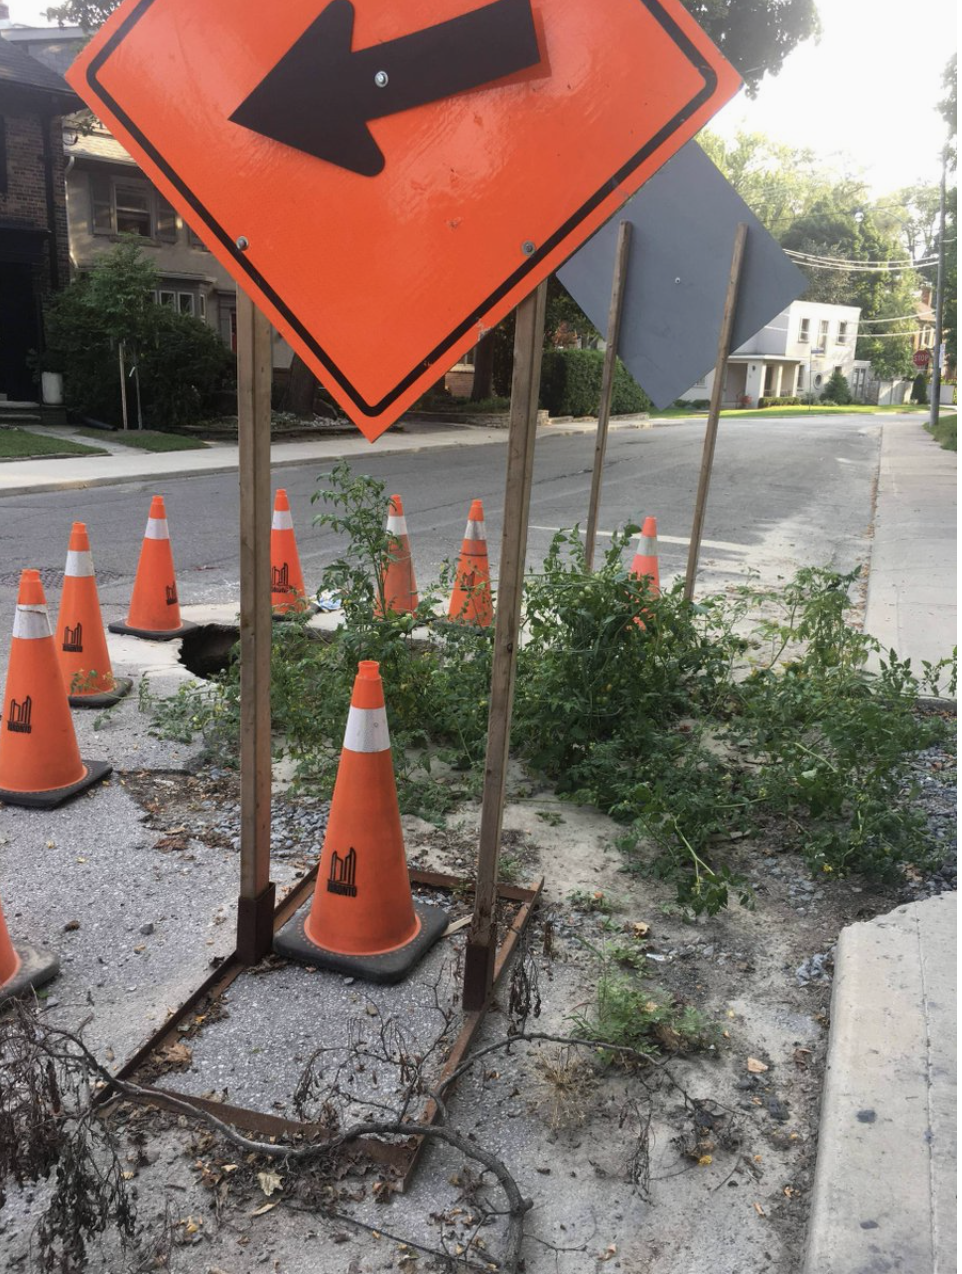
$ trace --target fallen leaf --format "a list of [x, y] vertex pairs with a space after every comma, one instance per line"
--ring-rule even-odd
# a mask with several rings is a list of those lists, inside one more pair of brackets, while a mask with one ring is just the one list
[[277, 1174], [271, 1171], [265, 1171], [257, 1174], [259, 1184], [263, 1193], [269, 1197], [277, 1190], [282, 1189], [282, 1178]]
[[768, 1071], [769, 1067], [764, 1063], [757, 1059], [750, 1057], [747, 1060], [747, 1070], [751, 1073], [756, 1074], [760, 1074]]
[[756, 1200], [753, 1204], [754, 1208], [759, 1216], [764, 1217], [766, 1214], [763, 1209], [760, 1203], [759, 1204]]
[[650, 932], [650, 925], [644, 922], [634, 922], [632, 925], [632, 934], [637, 938], [643, 938]]
[[709, 1153], [700, 1157], [698, 1161], [699, 1166], [709, 1166], [712, 1164], [713, 1160], [712, 1156]]
[[272, 1202], [268, 1202], [262, 1205], [253, 1211], [251, 1215], [254, 1216], [259, 1216], [269, 1211], [278, 1206], [279, 1201]]
[[192, 1051], [185, 1043], [178, 1042], [169, 1045], [161, 1051], [160, 1056], [161, 1060], [171, 1067], [189, 1067], [192, 1062]]

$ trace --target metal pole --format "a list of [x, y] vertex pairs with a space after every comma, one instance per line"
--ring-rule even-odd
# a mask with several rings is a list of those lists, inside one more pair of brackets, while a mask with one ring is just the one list
[[621, 221], [619, 231], [609, 313], [598, 425], [587, 522], [586, 526], [585, 559], [587, 570], [592, 571], [597, 530], [603, 472], [611, 407], [614, 389], [623, 302], [631, 244], [632, 222]]
[[713, 462], [717, 432], [738, 293], [738, 289], [748, 229], [747, 223], [740, 223], [737, 228], [721, 326], [709, 412], [688, 557], [684, 594], [685, 600], [692, 601], [698, 563]]
[[487, 746], [482, 801], [475, 908], [466, 949], [463, 997], [464, 1011], [481, 1011], [491, 993], [497, 938], [494, 916], [518, 640], [519, 635], [545, 317], [546, 283], [517, 306], [511, 405], [509, 423], [507, 477], [497, 599]]
[[269, 589], [270, 569], [270, 397], [272, 364], [270, 323], [239, 288], [237, 294], [238, 432], [239, 442], [241, 615], [240, 620], [240, 692], [241, 872], [237, 927], [237, 955], [246, 964], [254, 964], [270, 951], [273, 937], [274, 886], [270, 878], [271, 782], [270, 692], [271, 614]]
[[946, 172], [948, 156], [948, 148], [943, 148], [940, 194], [940, 220], [935, 313], [935, 348], [933, 352], [934, 362], [931, 391], [930, 416], [930, 429], [934, 432], [938, 423], [940, 407], [941, 383], [941, 346], [943, 337], [942, 316], [944, 296], [945, 229], [946, 207]]
[[125, 357], [125, 344], [123, 340], [118, 341], [119, 373], [120, 381], [123, 430], [128, 430], [128, 409], [126, 380]]

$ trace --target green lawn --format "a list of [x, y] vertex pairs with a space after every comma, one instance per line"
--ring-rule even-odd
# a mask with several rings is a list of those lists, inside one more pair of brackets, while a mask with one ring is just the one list
[[955, 413], [941, 413], [933, 432], [927, 423], [926, 430], [931, 433], [943, 450], [957, 451], [957, 417]]
[[[204, 441], [190, 436], [151, 430], [111, 431], [108, 436], [111, 442], [152, 452], [163, 452], [196, 449], [204, 449], [207, 445]], [[103, 431], [90, 428], [84, 428], [77, 431], [85, 437], [95, 438], [104, 436]]]
[[0, 459], [17, 459], [61, 455], [107, 455], [102, 449], [91, 447], [59, 437], [39, 435], [31, 431], [15, 428], [0, 428]]
[[[748, 418], [755, 419], [798, 416], [802, 417], [813, 414], [824, 415], [835, 415], [924, 412], [928, 409], [913, 404], [881, 407], [873, 405], [857, 404], [842, 406], [831, 404], [815, 404], [811, 406], [798, 406], [776, 407], [764, 409], [726, 409], [721, 412], [722, 418]], [[707, 415], [707, 409], [688, 409], [673, 407], [660, 412], [651, 412], [652, 418], [689, 418], [694, 415]]]

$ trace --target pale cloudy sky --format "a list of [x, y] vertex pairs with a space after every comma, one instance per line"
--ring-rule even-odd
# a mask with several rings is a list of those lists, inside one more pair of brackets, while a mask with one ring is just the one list
[[817, 0], [824, 32], [819, 42], [802, 45], [791, 54], [778, 77], [767, 77], [755, 102], [741, 94], [717, 116], [710, 127], [730, 138], [739, 127], [767, 134], [798, 148], [810, 148], [831, 165], [853, 175], [863, 173], [875, 195], [917, 182], [937, 184], [947, 129], [935, 106], [943, 94], [941, 79], [945, 65], [957, 48], [956, 0]]
[[[778, 77], [767, 79], [754, 103], [741, 95], [718, 116], [711, 127], [731, 137], [739, 126], [766, 134], [794, 146], [811, 148], [830, 164], [853, 174], [862, 172], [877, 195], [919, 181], [933, 185], [939, 180], [939, 158], [945, 135], [943, 122], [934, 107], [941, 94], [941, 73], [957, 45], [956, 0], [818, 0], [824, 33], [819, 44], [808, 44], [794, 51]], [[41, 23], [50, 0], [8, 0], [13, 22]]]

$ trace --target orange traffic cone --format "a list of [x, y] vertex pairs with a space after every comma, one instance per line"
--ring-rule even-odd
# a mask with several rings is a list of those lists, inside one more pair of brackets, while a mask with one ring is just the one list
[[0, 734], [0, 802], [49, 809], [82, 791], [110, 773], [112, 767], [104, 762], [81, 760], [67, 697], [46, 609], [44, 594], [38, 570], [24, 570], [21, 575], [17, 609], [10, 651]]
[[274, 949], [279, 955], [385, 984], [400, 981], [446, 929], [447, 917], [443, 909], [413, 901], [408, 876], [390, 746], [383, 689], [376, 661], [359, 663], [312, 905], [299, 913], [275, 936]]
[[0, 904], [0, 1003], [21, 994], [26, 990], [42, 986], [56, 976], [59, 969], [59, 962], [55, 956], [43, 953], [21, 942], [15, 949], [11, 941], [4, 918], [2, 906]]
[[636, 554], [632, 563], [631, 574], [637, 577], [647, 577], [649, 581], [649, 590], [654, 598], [660, 595], [660, 583], [657, 538], [657, 522], [654, 516], [645, 517], [639, 537]]
[[128, 634], [156, 640], [172, 640], [197, 626], [181, 619], [173, 561], [163, 496], [153, 496], [128, 615], [126, 621], [110, 623], [108, 627], [111, 632]]
[[307, 600], [288, 497], [285, 489], [279, 489], [276, 494], [271, 529], [271, 605], [276, 618], [292, 613], [302, 613], [316, 608]]
[[474, 499], [470, 509], [449, 608], [449, 619], [486, 628], [493, 622], [493, 609], [483, 507], [480, 499]]
[[[397, 613], [413, 613], [418, 606], [418, 596], [403, 504], [399, 495], [391, 495], [386, 528], [392, 542], [388, 557], [384, 564], [383, 575], [384, 610]], [[379, 598], [377, 612], [382, 614]]]
[[56, 627], [58, 655], [71, 706], [107, 707], [116, 704], [132, 687], [131, 679], [114, 677], [105, 637], [87, 529], [84, 523], [74, 521], [69, 542], [58, 621]]

